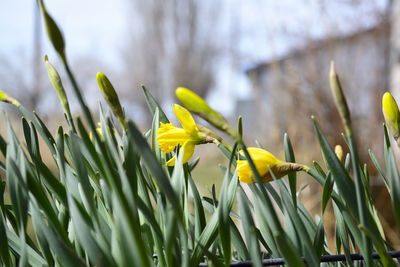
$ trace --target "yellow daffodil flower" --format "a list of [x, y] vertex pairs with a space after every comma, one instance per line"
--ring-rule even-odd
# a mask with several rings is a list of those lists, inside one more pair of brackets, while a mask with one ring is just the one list
[[[278, 179], [284, 176], [293, 171], [305, 170], [305, 166], [298, 164], [285, 162], [277, 159], [274, 155], [269, 152], [265, 150], [260, 148], [251, 147], [247, 149], [254, 164], [263, 182], [269, 182], [273, 180], [270, 170], [272, 170], [274, 177]], [[247, 160], [237, 160], [237, 168], [239, 179], [241, 182], [249, 184], [255, 182], [255, 178], [252, 172], [249, 164]], [[244, 156], [244, 152], [240, 151], [240, 155]]]
[[389, 92], [385, 92], [382, 98], [382, 108], [385, 121], [395, 139], [397, 140], [400, 137], [399, 128], [400, 113], [396, 102], [393, 97]]
[[[188, 162], [194, 152], [195, 146], [197, 144], [204, 143], [205, 137], [200, 133], [190, 112], [181, 106], [176, 104], [175, 103], [173, 107], [176, 116], [180, 122], [183, 128], [179, 128], [174, 126], [170, 123], [160, 123], [160, 127], [157, 132], [157, 140], [160, 148], [164, 153], [168, 153], [173, 151], [177, 145], [181, 146], [180, 152], [183, 148], [183, 163]], [[174, 166], [176, 157], [175, 155], [172, 159], [167, 162], [167, 166]]]
[[[98, 122], [98, 127], [96, 127], [96, 131], [97, 131], [101, 139], [102, 138], [103, 138], [102, 130], [101, 125], [101, 124], [102, 123]], [[89, 134], [89, 136], [91, 141], [93, 141], [92, 138], [93, 138], [92, 133], [91, 131]], [[115, 137], [116, 134], [116, 130], [117, 129], [113, 128], [113, 133]], [[110, 134], [111, 136], [111, 131], [109, 127], [107, 126], [108, 131]]]
[[[103, 137], [102, 133], [101, 124], [102, 123], [98, 122], [98, 128], [97, 126], [96, 130], [101, 138]], [[92, 138], [93, 138], [92, 133], [93, 132], [89, 132], [89, 137], [91, 141], [93, 141]]]

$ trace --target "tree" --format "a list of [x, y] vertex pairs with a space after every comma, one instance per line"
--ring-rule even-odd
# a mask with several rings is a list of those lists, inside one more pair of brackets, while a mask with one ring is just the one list
[[[123, 55], [126, 71], [121, 77], [129, 88], [138, 89], [140, 84], [144, 83], [157, 98], [169, 101], [173, 91], [177, 86], [184, 86], [189, 88], [204, 97], [214, 82], [214, 67], [220, 50], [219, 45], [219, 30], [216, 26], [219, 19], [218, 5], [215, 1], [175, 0], [167, 0], [163, 1], [151, 0], [145, 1], [137, 0], [135, 1], [127, 1], [131, 26], [129, 30], [129, 40], [123, 49]], [[133, 96], [132, 92], [125, 92], [126, 96]]]

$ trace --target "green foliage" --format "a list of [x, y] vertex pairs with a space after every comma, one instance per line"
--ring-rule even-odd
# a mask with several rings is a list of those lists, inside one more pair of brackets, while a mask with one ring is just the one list
[[[108, 79], [100, 86], [112, 90], [111, 105], [117, 101], [118, 112], [113, 111], [123, 128], [120, 132], [110, 116], [106, 116], [100, 107], [101, 131], [96, 130], [96, 125], [72, 73], [68, 66], [61, 32], [40, 1], [49, 36], [60, 55], [83, 113], [83, 118], [77, 117], [74, 121], [66, 107], [67, 97], [62, 99], [69, 129], [58, 128], [57, 136], [53, 136], [37, 114], [32, 114], [18, 103], [17, 107], [22, 113], [23, 138], [18, 138], [7, 120], [7, 138], [0, 137], [0, 150], [5, 160], [0, 161], [2, 180], [0, 184], [0, 264], [6, 266], [142, 266], [197, 266], [202, 263], [211, 263], [216, 266], [228, 266], [233, 262], [251, 260], [255, 266], [262, 266], [263, 258], [282, 257], [289, 266], [319, 266], [321, 256], [344, 252], [347, 265], [355, 266], [350, 257], [351, 253], [361, 252], [367, 266], [395, 266], [395, 262], [386, 252], [392, 249], [385, 236], [371, 196], [367, 167], [360, 165], [350, 123], [344, 137], [350, 152], [344, 164], [336, 155], [313, 117], [313, 122], [324, 159], [323, 165], [314, 161], [313, 168], [302, 166], [302, 170], [322, 185], [321, 214], [314, 219], [298, 198], [296, 173], [290, 173], [287, 180], [278, 180], [270, 168], [271, 175], [275, 181], [263, 183], [256, 165], [242, 139], [245, 130], [240, 116], [237, 132], [222, 119], [213, 126], [228, 133], [233, 139], [233, 148], [209, 129], [199, 127], [202, 133], [210, 137], [229, 161], [228, 166], [221, 166], [222, 174], [214, 179], [222, 179], [221, 191], [218, 197], [214, 187], [209, 197], [201, 195], [191, 175], [199, 159], [183, 164], [182, 153], [177, 156], [174, 167], [165, 166], [171, 155], [162, 153], [156, 140], [160, 122], [168, 124], [169, 120], [149, 91], [143, 86], [144, 95], [153, 118], [151, 129], [143, 134], [133, 122], [124, 118], [116, 93]], [[385, 143], [384, 147], [385, 165], [381, 166], [373, 152], [369, 151], [372, 160], [389, 192], [398, 229], [400, 229], [400, 179], [387, 129], [384, 127]], [[328, 246], [324, 218], [327, 205], [332, 201], [336, 225], [336, 251], [331, 252]], [[248, 185], [240, 183], [235, 161], [240, 158], [247, 160], [256, 182]], [[283, 142], [286, 162], [295, 163], [295, 154], [289, 136], [285, 134]], [[43, 159], [41, 143], [46, 145], [57, 167], [52, 171]], [[381, 260], [373, 260], [370, 254], [377, 251]], [[233, 211], [234, 201], [238, 201], [238, 211]], [[202, 99], [196, 98], [196, 103], [206, 106]], [[33, 233], [29, 236], [27, 228], [33, 225]], [[350, 115], [346, 113], [345, 124], [350, 121]], [[11, 203], [5, 198], [7, 190]], [[339, 81], [335, 73], [336, 88]], [[58, 72], [51, 66], [52, 73]], [[337, 266], [342, 263], [327, 264]], [[62, 81], [57, 77], [60, 86]]]

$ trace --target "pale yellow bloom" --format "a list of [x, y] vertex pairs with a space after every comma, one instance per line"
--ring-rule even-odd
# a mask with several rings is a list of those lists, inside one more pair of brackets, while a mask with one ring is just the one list
[[336, 155], [340, 161], [341, 159], [342, 161], [343, 155], [343, 150], [342, 146], [338, 145], [336, 145], [334, 150]]
[[[160, 127], [157, 132], [157, 140], [160, 148], [162, 152], [167, 153], [172, 152], [176, 146], [181, 145], [180, 153], [183, 148], [183, 163], [187, 163], [194, 153], [195, 145], [200, 143], [204, 140], [204, 136], [200, 132], [197, 127], [193, 118], [189, 111], [188, 111], [180, 105], [174, 104], [174, 111], [176, 116], [180, 122], [183, 128], [179, 128], [174, 126], [170, 123], [165, 124], [160, 122]], [[172, 159], [167, 162], [167, 166], [173, 166], [175, 163], [176, 155]]]
[[[304, 170], [305, 166], [293, 163], [284, 162], [278, 159], [272, 154], [266, 150], [259, 148], [251, 147], [247, 149], [254, 164], [263, 182], [269, 182], [273, 180], [270, 170], [272, 171], [276, 179], [282, 178], [284, 176], [293, 171], [297, 171]], [[255, 178], [253, 173], [247, 160], [237, 160], [237, 168], [239, 180], [244, 183], [251, 183], [255, 182]], [[243, 150], [239, 153], [244, 156]]]

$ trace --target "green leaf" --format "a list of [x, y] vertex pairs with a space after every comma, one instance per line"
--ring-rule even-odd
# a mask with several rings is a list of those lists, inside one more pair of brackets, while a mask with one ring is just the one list
[[261, 256], [259, 244], [257, 238], [256, 229], [249, 206], [247, 203], [248, 199], [244, 195], [243, 190], [238, 190], [238, 200], [240, 215], [241, 216], [242, 228], [245, 235], [246, 241], [247, 246], [248, 246], [251, 259], [254, 266], [262, 267]]
[[339, 160], [334, 152], [329, 145], [322, 133], [316, 121], [313, 120], [314, 125], [321, 148], [324, 156], [326, 160], [331, 174], [338, 188], [341, 195], [345, 200], [347, 204], [352, 212], [356, 212], [358, 209], [354, 184], [349, 175], [342, 164]]
[[389, 147], [388, 154], [388, 160], [387, 164], [388, 172], [388, 178], [390, 186], [390, 194], [392, 202], [393, 211], [396, 221], [398, 229], [400, 229], [400, 179], [395, 159], [393, 153]]
[[156, 110], [158, 107], [159, 113], [159, 117], [161, 122], [165, 123], [169, 123], [169, 121], [167, 117], [161, 107], [155, 99], [143, 84], [141, 87], [142, 87], [145, 96], [146, 102], [153, 116], [154, 116]]
[[330, 199], [333, 191], [334, 182], [331, 174], [329, 172], [327, 178], [323, 187], [322, 202], [322, 214], [323, 214]]
[[274, 235], [276, 239], [277, 243], [281, 249], [281, 251], [285, 259], [285, 264], [286, 262], [288, 266], [305, 266], [305, 265], [298, 254], [298, 251], [294, 250], [293, 246], [288, 242], [288, 241], [281, 233], [275, 232]]
[[323, 218], [321, 218], [319, 223], [318, 224], [317, 232], [316, 233], [313, 244], [314, 244], [314, 248], [317, 254], [319, 261], [321, 258], [321, 256], [324, 251], [324, 247], [325, 241], [324, 243], [325, 237], [325, 230], [323, 222]]
[[[284, 139], [284, 143], [285, 161], [287, 162], [291, 162], [295, 163], [295, 158], [293, 149], [289, 136], [285, 132]], [[289, 182], [290, 190], [292, 196], [292, 200], [295, 207], [297, 208], [297, 204], [296, 187], [297, 180], [296, 176], [296, 172], [292, 172], [288, 174], [288, 178]]]
[[179, 201], [173, 189], [169, 180], [157, 160], [155, 156], [152, 152], [147, 142], [139, 131], [133, 123], [134, 122], [128, 121], [128, 130], [138, 150], [139, 150], [143, 160], [146, 164], [149, 169], [152, 173], [155, 180], [156, 180], [159, 187], [165, 194], [168, 199], [178, 212], [176, 213], [182, 218], [183, 216], [182, 211], [179, 207], [181, 206]]
[[[50, 142], [46, 142], [46, 143], [51, 151], [55, 151], [54, 150], [55, 141], [52, 135], [46, 125], [41, 119], [35, 112], [33, 112], [36, 119], [36, 120], [29, 119], [31, 120], [31, 124], [33, 124], [40, 135], [41, 133], [42, 138], [47, 140]], [[37, 119], [37, 124], [36, 122]]]
[[231, 178], [230, 169], [232, 165], [234, 158], [234, 152], [232, 152], [231, 155], [228, 167], [225, 171], [225, 177], [221, 187], [220, 200], [218, 209], [219, 213], [219, 235], [222, 247], [224, 259], [226, 265], [230, 264], [232, 257], [232, 248], [230, 231], [226, 231], [226, 225], [230, 225], [230, 217], [229, 217], [232, 206], [228, 202], [228, 190], [226, 189]]
[[[347, 232], [346, 228], [345, 219], [341, 212], [340, 208], [334, 203], [333, 206], [336, 219], [336, 239], [337, 253], [340, 253], [340, 246], [343, 246], [343, 250], [345, 254], [346, 261], [349, 267], [350, 266], [354, 266], [350, 254], [351, 254], [349, 245], [349, 241]], [[360, 241], [361, 237], [361, 234], [359, 234], [359, 237], [355, 239]]]
[[194, 223], [195, 231], [195, 240], [199, 240], [198, 239], [201, 233], [204, 230], [206, 223], [203, 204], [202, 206], [201, 196], [190, 174], [188, 177], [189, 186], [191, 194], [193, 197], [195, 209], [195, 225]]
[[[80, 266], [85, 266], [83, 260], [79, 258], [71, 248], [66, 243], [62, 241], [61, 237], [55, 232], [47, 225], [45, 223], [42, 219], [39, 213], [39, 209], [37, 206], [31, 209], [32, 216], [36, 222], [37, 227], [40, 227], [42, 233], [43, 233], [56, 257], [62, 262], [63, 266], [69, 266], [73, 267]], [[43, 259], [44, 263], [45, 265], [45, 261]]]
[[[71, 148], [72, 156], [71, 160], [75, 169], [77, 174], [76, 178], [78, 179], [81, 190], [84, 203], [86, 208], [91, 214], [95, 214], [95, 205], [93, 199], [93, 190], [90, 184], [88, 176], [87, 169], [84, 162], [85, 162], [81, 152], [84, 145], [81, 140], [77, 135], [70, 131], [71, 143]], [[67, 202], [71, 203], [70, 201]]]
[[158, 223], [154, 215], [153, 211], [148, 208], [141, 198], [139, 198], [138, 201], [138, 207], [150, 225], [152, 230], [153, 231], [154, 231], [157, 237], [160, 241], [163, 239], [162, 232]]
[[74, 226], [74, 231], [77, 238], [87, 254], [92, 264], [109, 266], [113, 264], [110, 258], [106, 253], [102, 251], [97, 243], [91, 234], [94, 230], [92, 225], [96, 219], [89, 215], [79, 203], [70, 196], [68, 199], [72, 222]]
[[371, 232], [370, 232], [368, 228], [361, 226], [360, 225], [361, 230], [367, 234], [369, 238], [371, 238], [380, 257], [381, 263], [382, 261], [383, 266], [394, 267], [398, 266], [393, 259], [387, 252], [385, 246], [382, 244], [381, 239], [381, 238], [378, 234], [378, 236]]
[[321, 166], [315, 161], [313, 161], [313, 166], [314, 164], [315, 169], [319, 174], [320, 175], [325, 178], [326, 176], [326, 175]]
[[[217, 232], [219, 220], [219, 213], [218, 208], [213, 214], [210, 219], [200, 236], [193, 251], [190, 261], [190, 266], [194, 266], [198, 265], [201, 260], [203, 251], [208, 249], [217, 236]], [[220, 190], [228, 190], [227, 197], [227, 209], [231, 210], [233, 203], [238, 181], [237, 171], [231, 179], [228, 188], [224, 187]]]
[[[113, 255], [120, 264], [118, 265], [127, 266], [151, 266], [151, 252], [145, 250], [141, 236], [141, 230], [138, 221], [128, 217], [124, 207], [120, 204], [120, 200], [117, 199], [117, 195], [113, 193], [112, 197], [114, 212], [115, 224], [113, 228], [113, 232], [116, 236], [118, 247], [117, 247], [119, 258]], [[127, 204], [121, 203], [125, 206]]]
[[2, 262], [6, 265], [4, 266], [11, 267], [12, 265], [10, 256], [10, 252], [8, 244], [7, 233], [6, 228], [7, 230], [7, 225], [1, 209], [0, 210], [0, 255]]
[[[54, 265], [54, 261], [50, 246], [45, 235], [40, 226], [40, 222], [38, 221], [39, 217], [40, 216], [36, 216], [32, 215], [31, 218], [32, 218], [32, 222], [34, 229], [35, 235], [40, 249], [47, 262], [48, 266], [50, 266]], [[31, 214], [39, 212], [36, 210], [32, 210], [33, 209], [37, 208], [37, 206], [31, 205], [31, 210]]]
[[241, 234], [237, 228], [234, 221], [231, 218], [230, 220], [230, 228], [231, 234], [232, 244], [236, 249], [236, 251], [238, 255], [239, 260], [249, 260], [250, 258], [250, 254], [244, 241]]
[[[319, 266], [319, 262], [318, 257], [314, 248], [312, 244], [313, 237], [309, 236], [305, 226], [292, 202], [291, 203], [291, 198], [288, 190], [282, 180], [281, 180], [277, 183], [280, 190], [282, 202], [285, 209], [289, 215], [290, 220], [295, 230], [298, 235], [301, 242], [300, 246], [304, 255], [307, 260], [307, 263], [311, 266]], [[281, 250], [282, 252], [282, 247]]]
[[389, 188], [389, 184], [385, 174], [376, 157], [373, 152], [369, 149], [368, 151], [371, 159], [374, 165], [378, 171], [384, 182], [387, 188]]
[[[26, 251], [28, 258], [28, 263], [33, 266], [46, 266], [46, 261], [35, 250], [29, 246], [27, 246]], [[7, 231], [7, 235], [9, 247], [18, 254], [21, 254], [21, 250], [24, 248], [21, 248], [21, 243], [18, 236], [14, 233], [8, 230]], [[79, 265], [75, 265], [75, 266], [81, 266]]]

